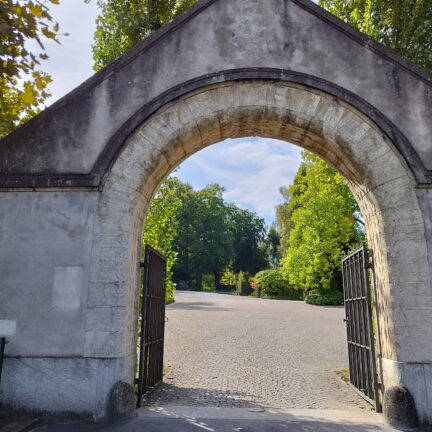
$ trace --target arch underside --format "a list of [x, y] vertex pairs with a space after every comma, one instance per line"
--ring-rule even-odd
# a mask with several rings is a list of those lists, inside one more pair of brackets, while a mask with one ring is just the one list
[[[206, 87], [178, 99], [164, 106], [136, 129], [128, 138], [121, 152], [105, 178], [94, 229], [94, 240], [91, 269], [116, 268], [109, 286], [120, 291], [114, 298], [122, 298], [121, 302], [109, 304], [101, 297], [101, 305], [96, 304], [91, 290], [98, 290], [104, 281], [98, 279], [98, 272], [93, 270], [89, 290], [93, 308], [107, 308], [126, 318], [118, 321], [100, 337], [91, 329], [87, 329], [85, 341], [85, 356], [94, 357], [126, 356], [134, 354], [138, 303], [138, 274], [137, 269], [144, 218], [149, 204], [159, 185], [183, 160], [202, 148], [229, 138], [259, 136], [284, 140], [298, 145], [319, 155], [341, 173], [357, 199], [366, 223], [369, 247], [373, 248], [377, 282], [383, 357], [400, 361], [422, 361], [432, 358], [432, 343], [428, 346], [423, 343], [420, 352], [413, 327], [408, 333], [404, 330], [407, 314], [419, 307], [419, 298], [424, 306], [432, 306], [424, 223], [415, 192], [416, 182], [404, 159], [386, 135], [367, 117], [351, 106], [326, 93], [293, 83], [281, 82], [248, 81], [244, 82], [230, 82]], [[117, 348], [107, 353], [107, 338], [112, 338], [111, 345]], [[107, 241], [112, 245], [108, 255], [105, 245]]]

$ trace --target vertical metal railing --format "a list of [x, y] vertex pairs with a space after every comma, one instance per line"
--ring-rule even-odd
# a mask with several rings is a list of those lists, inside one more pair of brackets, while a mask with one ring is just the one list
[[137, 407], [141, 406], [143, 396], [147, 395], [154, 390], [162, 383], [163, 375], [163, 355], [164, 345], [165, 311], [166, 275], [166, 260], [160, 253], [148, 246], [145, 247], [145, 261], [141, 265], [144, 270], [143, 277], [143, 290], [141, 319], [140, 348], [137, 383], [138, 387], [137, 392]]
[[367, 248], [362, 246], [343, 258], [342, 266], [345, 312], [346, 316], [345, 320], [347, 328], [348, 354], [349, 364], [350, 382], [360, 393], [363, 397], [376, 407], [377, 412], [381, 410], [378, 393], [379, 386], [377, 380], [375, 346], [375, 338], [373, 328], [371, 290], [369, 276], [370, 263]]
[[4, 337], [0, 337], [0, 382], [1, 384], [2, 373], [3, 367], [4, 353], [6, 342], [6, 338]]

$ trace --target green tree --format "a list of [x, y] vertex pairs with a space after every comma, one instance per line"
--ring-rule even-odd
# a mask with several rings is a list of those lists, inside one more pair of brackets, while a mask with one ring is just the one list
[[415, 63], [432, 72], [432, 2], [427, 0], [319, 0], [319, 4], [338, 17], [372, 37], [386, 46], [395, 50], [400, 54]]
[[232, 204], [226, 203], [223, 198], [224, 189], [217, 184], [213, 184], [195, 192], [190, 185], [184, 185], [185, 191], [182, 198], [182, 204], [178, 214], [178, 231], [173, 246], [178, 255], [174, 270], [176, 280], [185, 280], [200, 290], [202, 286], [202, 279], [204, 274], [212, 274], [214, 278], [215, 288], [219, 289], [222, 274], [227, 270], [234, 274], [242, 271], [253, 273], [266, 267], [267, 263], [261, 245], [264, 240], [265, 234], [264, 221], [253, 213], [239, 208]]
[[143, 246], [148, 244], [163, 254], [167, 260], [167, 283], [166, 298], [167, 302], [173, 301], [174, 297], [174, 285], [172, 279], [173, 274], [172, 269], [176, 260], [177, 254], [173, 247], [174, 240], [177, 234], [178, 226], [178, 212], [182, 202], [182, 194], [183, 186], [177, 178], [168, 178], [161, 186], [152, 201], [146, 218], [143, 237]]
[[98, 0], [98, 4], [101, 9], [101, 13], [97, 19], [93, 46], [94, 62], [94, 70], [98, 71], [112, 62], [156, 30], [162, 25], [170, 21], [176, 16], [187, 8], [193, 5], [198, 0]]
[[179, 214], [179, 232], [176, 238], [174, 247], [178, 253], [178, 259], [175, 269], [176, 279], [185, 279], [190, 282], [195, 279], [197, 289], [202, 290], [202, 278], [204, 273], [213, 273], [216, 286], [218, 286], [221, 272], [228, 265], [231, 255], [231, 235], [229, 223], [229, 211], [222, 197], [223, 189], [219, 185], [213, 184], [199, 191], [195, 191], [190, 187], [183, 201]]
[[298, 185], [299, 183], [303, 185], [303, 188], [290, 187], [280, 187], [279, 191], [283, 198], [284, 202], [276, 206], [276, 224], [277, 230], [280, 236], [280, 242], [279, 251], [281, 256], [285, 256], [287, 254], [291, 229], [293, 228], [292, 213], [299, 206], [296, 203], [290, 204], [291, 196], [295, 197], [301, 194], [304, 188], [306, 182], [304, 178], [306, 165], [301, 164], [294, 179], [294, 186]]
[[[35, 0], [0, 0], [0, 41], [1, 45], [0, 56], [0, 138], [5, 136], [17, 127], [28, 120], [40, 111], [42, 103], [49, 97], [48, 86], [52, 78], [47, 74], [39, 70], [40, 61], [48, 59], [43, 43], [45, 39], [57, 41], [59, 28], [58, 23], [53, 22], [47, 3], [54, 4], [59, 4], [59, 0], [49, 0], [45, 1]], [[40, 49], [36, 52], [30, 51], [28, 47], [30, 42], [36, 42]]]
[[279, 233], [275, 224], [272, 224], [266, 236], [264, 243], [264, 250], [267, 262], [271, 269], [278, 269], [281, 256], [280, 249], [281, 237]]
[[229, 205], [229, 224], [231, 225], [232, 237], [232, 267], [235, 273], [246, 272], [250, 274], [254, 274], [260, 270], [266, 267], [267, 263], [264, 245], [265, 237], [265, 222], [254, 213], [247, 210], [241, 209], [234, 205]]
[[341, 288], [340, 272], [341, 260], [343, 255], [363, 240], [364, 234], [357, 221], [358, 209], [356, 202], [341, 176], [332, 168], [318, 157], [308, 152], [303, 152], [301, 165], [295, 183], [287, 189], [290, 197], [289, 205], [293, 209], [291, 219], [293, 224], [290, 231], [287, 255], [282, 260], [282, 272], [284, 277], [293, 288], [307, 291], [313, 289], [324, 290]]

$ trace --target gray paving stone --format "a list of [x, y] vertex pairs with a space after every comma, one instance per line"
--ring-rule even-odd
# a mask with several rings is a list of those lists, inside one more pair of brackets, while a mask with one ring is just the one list
[[349, 386], [342, 382], [334, 370], [347, 367], [347, 351], [343, 307], [317, 307], [300, 302], [267, 300], [214, 294], [210, 293], [177, 292], [175, 303], [167, 307], [165, 354], [164, 363], [171, 368], [162, 387], [154, 393], [146, 403], [147, 406], [168, 405], [194, 406], [198, 407], [245, 408], [251, 407], [335, 409], [360, 408], [370, 411], [370, 406]]

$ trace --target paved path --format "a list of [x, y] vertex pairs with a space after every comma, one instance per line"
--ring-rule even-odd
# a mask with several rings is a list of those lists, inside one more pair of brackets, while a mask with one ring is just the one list
[[48, 425], [37, 428], [38, 432], [219, 432], [392, 432], [391, 428], [383, 424], [382, 416], [372, 413], [368, 405], [335, 375], [334, 369], [347, 366], [343, 309], [315, 307], [298, 302], [260, 300], [202, 293], [177, 293], [175, 304], [169, 306], [167, 312], [165, 364], [172, 366], [167, 381], [138, 412], [138, 417], [125, 424], [96, 424], [68, 423]]
[[343, 308], [311, 306], [301, 302], [266, 300], [207, 293], [177, 292], [176, 303], [167, 307], [165, 355], [165, 365], [170, 366], [170, 372], [164, 384], [148, 401], [148, 406], [171, 405], [232, 408], [239, 407], [251, 407], [335, 409], [361, 408], [369, 411], [370, 406], [335, 374], [335, 369], [347, 368], [347, 351]]

